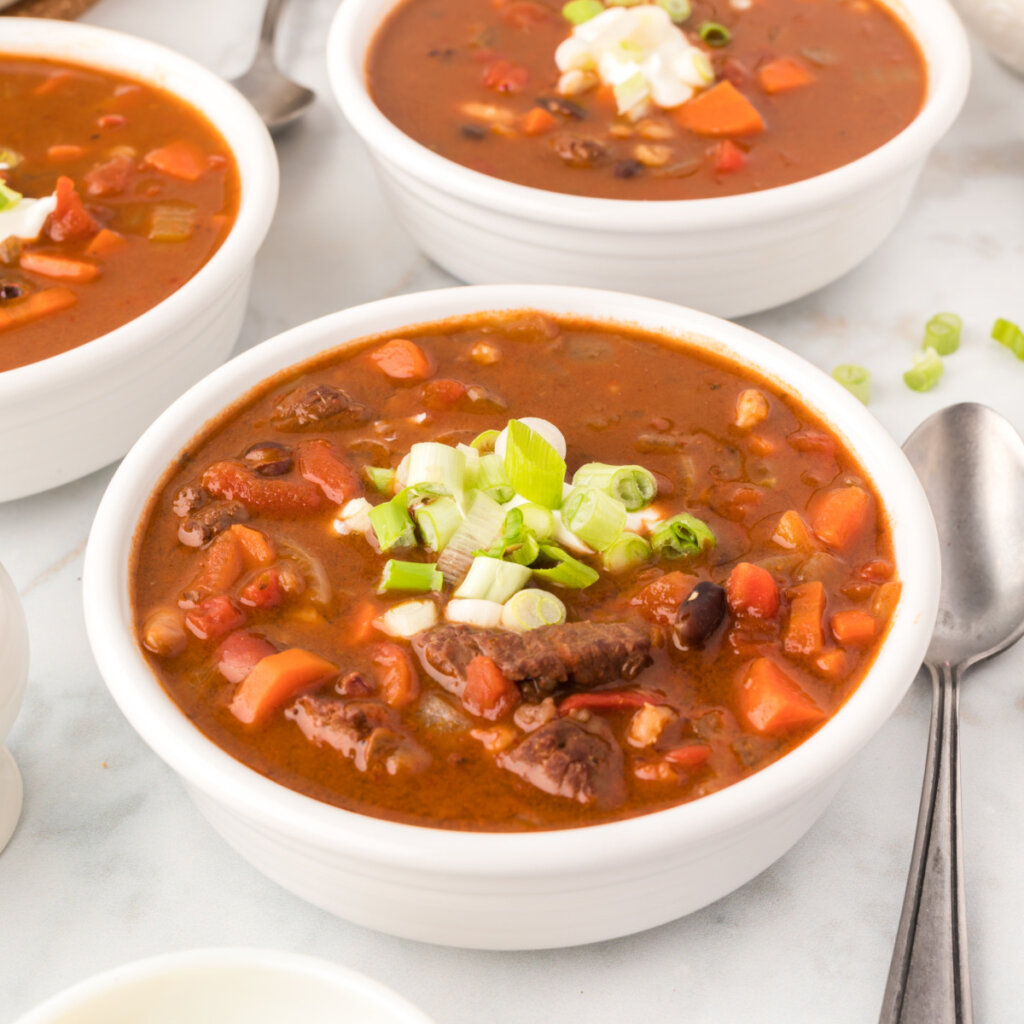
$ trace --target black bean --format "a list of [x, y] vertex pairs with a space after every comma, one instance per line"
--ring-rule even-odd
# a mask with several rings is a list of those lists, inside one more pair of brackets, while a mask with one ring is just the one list
[[467, 124], [460, 127], [460, 132], [463, 137], [477, 141], [482, 140], [487, 136], [487, 129], [480, 125], [474, 124]]
[[178, 534], [179, 542], [189, 547], [200, 547], [236, 522], [243, 522], [249, 519], [248, 509], [238, 501], [227, 501], [206, 505], [197, 509], [184, 518], [179, 525]]
[[560, 97], [539, 97], [536, 101], [537, 105], [550, 112], [580, 120], [586, 118], [586, 113], [583, 107], [573, 101]]
[[11, 283], [0, 284], [0, 300], [9, 300], [19, 298], [23, 294], [23, 290], [20, 285]]
[[619, 161], [614, 165], [613, 172], [616, 177], [627, 179], [634, 177], [643, 170], [643, 165], [634, 159], [625, 159]]
[[259, 475], [266, 477], [278, 476], [289, 472], [293, 464], [290, 448], [277, 442], [265, 441], [253, 445], [247, 449], [243, 456], [246, 465]]
[[673, 642], [680, 650], [687, 650], [701, 645], [712, 635], [724, 618], [727, 606], [725, 589], [711, 581], [700, 581], [693, 589], [686, 599], [680, 606], [673, 629]]

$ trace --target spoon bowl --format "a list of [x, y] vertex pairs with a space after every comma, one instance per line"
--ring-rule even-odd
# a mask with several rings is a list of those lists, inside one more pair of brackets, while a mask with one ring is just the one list
[[973, 1019], [967, 949], [965, 896], [962, 862], [958, 720], [959, 686], [965, 669], [1008, 648], [1024, 634], [1024, 520], [1024, 441], [1007, 421], [986, 406], [966, 402], [939, 411], [917, 429], [903, 447], [921, 481], [932, 508], [939, 535], [942, 565], [938, 619], [925, 659], [933, 684], [933, 705], [921, 803], [906, 892], [880, 1016], [880, 1024], [971, 1024]]

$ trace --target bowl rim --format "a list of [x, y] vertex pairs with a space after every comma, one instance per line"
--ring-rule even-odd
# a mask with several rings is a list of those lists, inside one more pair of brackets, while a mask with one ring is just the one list
[[381, 982], [353, 968], [320, 957], [262, 947], [228, 946], [198, 948], [155, 955], [116, 966], [80, 980], [48, 998], [17, 1019], [13, 1024], [60, 1024], [68, 1014], [91, 1008], [84, 1004], [114, 993], [125, 986], [183, 974], [203, 974], [225, 969], [251, 969], [291, 976], [297, 980], [315, 978], [325, 981], [334, 987], [350, 990], [368, 998], [387, 1011], [392, 1024], [432, 1024], [431, 1020], [413, 1004]]
[[[214, 303], [254, 258], [267, 233], [275, 212], [279, 183], [277, 155], [268, 130], [252, 106], [228, 82], [190, 58], [160, 44], [116, 30], [79, 23], [36, 18], [0, 18], [0, 56], [43, 57], [121, 73], [167, 92], [205, 117], [223, 138], [238, 167], [240, 194], [237, 215], [225, 240], [193, 276], [160, 302], [123, 325], [67, 351], [0, 373], [0, 401], [20, 402], [52, 389], [77, 385], [81, 378], [122, 363], [136, 352], [159, 341]], [[174, 84], [185, 79], [195, 80], [204, 100], [183, 97]], [[137, 66], [145, 60], [146, 70]]]
[[[392, 297], [345, 309], [297, 326], [233, 358], [188, 390], [150, 426], [120, 464], [98, 507], [84, 559], [83, 596], [88, 641], [111, 695], [142, 739], [193, 788], [269, 830], [351, 858], [438, 879], [456, 873], [472, 877], [525, 877], [540, 856], [547, 877], [580, 878], [583, 871], [616, 864], [625, 848], [639, 861], [671, 855], [682, 844], [724, 834], [771, 815], [836, 774], [887, 720], [913, 681], [930, 637], [938, 603], [939, 543], [931, 511], [921, 485], [898, 445], [870, 413], [827, 374], [787, 349], [739, 325], [666, 302], [611, 291], [551, 285], [488, 285], [456, 287]], [[623, 820], [578, 828], [519, 833], [453, 831], [387, 821], [325, 804], [274, 783], [222, 751], [183, 715], [153, 674], [133, 636], [128, 571], [132, 540], [143, 508], [165, 468], [210, 418], [209, 409], [221, 410], [264, 379], [316, 354], [377, 333], [482, 311], [517, 309], [559, 312], [694, 339], [777, 384], [810, 407], [843, 438], [864, 466], [887, 508], [903, 590], [890, 633], [868, 674], [840, 710], [814, 735], [785, 756], [743, 780], [698, 800]]]
[[[327, 42], [327, 71], [334, 96], [346, 119], [374, 155], [387, 163], [391, 172], [409, 177], [442, 193], [505, 214], [592, 233], [610, 232], [660, 234], [775, 222], [822, 208], [890, 179], [922, 159], [948, 130], [964, 104], [970, 79], [971, 56], [967, 34], [947, 0], [880, 0], [902, 23], [918, 44], [928, 72], [927, 94], [920, 112], [902, 131], [876, 149], [836, 169], [783, 186], [730, 196], [675, 200], [630, 200], [584, 197], [509, 182], [469, 168], [440, 155], [403, 133], [382, 113], [370, 97], [364, 73], [366, 53], [383, 18], [403, 0], [349, 0], [339, 5], [330, 26]], [[367, 19], [375, 19], [364, 46], [359, 40]]]

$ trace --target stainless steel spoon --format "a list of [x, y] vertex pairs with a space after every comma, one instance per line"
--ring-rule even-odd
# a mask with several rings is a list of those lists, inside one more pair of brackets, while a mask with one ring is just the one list
[[315, 92], [286, 77], [277, 67], [274, 56], [274, 41], [277, 25], [286, 0], [268, 0], [264, 13], [257, 52], [252, 66], [243, 75], [230, 81], [252, 104], [271, 131], [284, 127], [302, 116], [315, 99]]
[[1007, 421], [984, 405], [965, 403], [946, 408], [926, 420], [903, 446], [924, 486], [937, 523], [942, 552], [942, 578], [937, 625], [925, 659], [933, 684], [933, 704], [923, 790], [907, 888], [880, 1017], [880, 1024], [970, 1024], [973, 1020], [968, 962], [962, 857], [958, 725], [958, 700], [961, 677], [969, 667], [1008, 648], [1024, 635], [1024, 442]]

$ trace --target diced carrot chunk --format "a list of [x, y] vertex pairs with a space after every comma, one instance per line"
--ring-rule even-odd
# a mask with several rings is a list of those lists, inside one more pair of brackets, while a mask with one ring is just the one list
[[356, 474], [345, 462], [333, 444], [327, 440], [318, 438], [301, 441], [296, 447], [298, 471], [303, 478], [319, 486], [328, 500], [340, 505], [362, 494], [363, 488]]
[[834, 648], [822, 652], [815, 660], [816, 667], [825, 675], [834, 679], [842, 676], [846, 669], [847, 661], [846, 652], [838, 648]]
[[493, 659], [483, 655], [478, 655], [471, 660], [466, 670], [466, 681], [462, 696], [463, 705], [472, 714], [491, 720], [499, 718], [521, 701], [521, 694], [517, 686], [506, 677]]
[[308, 688], [324, 682], [339, 673], [337, 667], [319, 656], [300, 648], [292, 648], [263, 657], [240, 684], [234, 695], [229, 709], [244, 724], [259, 724], [284, 703]]
[[49, 147], [47, 151], [47, 159], [57, 162], [74, 160], [78, 159], [84, 155], [85, 151], [83, 146], [72, 144], [56, 144]]
[[419, 696], [419, 681], [418, 674], [408, 650], [392, 642], [382, 642], [373, 649], [372, 659], [377, 669], [377, 681], [384, 700], [393, 707], [398, 708], [406, 706]]
[[351, 645], [358, 645], [369, 641], [375, 634], [374, 620], [381, 614], [382, 608], [370, 601], [363, 601], [356, 608], [348, 620], [343, 632], [346, 639]]
[[84, 251], [86, 255], [102, 257], [120, 249], [128, 242], [120, 233], [104, 227], [91, 239]]
[[100, 273], [99, 267], [92, 263], [60, 255], [33, 251], [24, 251], [19, 258], [19, 266], [27, 271], [56, 279], [80, 283], [84, 283], [95, 279]]
[[845, 549], [861, 532], [867, 524], [869, 518], [870, 496], [862, 487], [853, 485], [829, 491], [814, 503], [811, 513], [811, 526], [815, 535], [829, 546], [838, 549]]
[[866, 611], [859, 609], [848, 609], [834, 614], [831, 618], [831, 630], [837, 642], [842, 645], [854, 645], [866, 643], [876, 635], [878, 625], [873, 615]]
[[202, 601], [186, 613], [185, 620], [186, 624], [196, 637], [202, 640], [215, 639], [243, 625], [245, 621], [245, 613], [241, 611], [227, 595], [218, 594]]
[[723, 80], [708, 90], [699, 94], [673, 111], [675, 118], [682, 126], [698, 135], [712, 137], [729, 136], [755, 133], [764, 130], [765, 124], [760, 114], [751, 102], [729, 80]]
[[796, 654], [813, 655], [822, 649], [824, 643], [823, 622], [826, 600], [824, 586], [820, 581], [811, 581], [792, 588], [789, 592], [791, 599], [790, 611], [783, 638], [783, 646], [787, 653]]
[[62, 285], [33, 293], [23, 299], [0, 306], [0, 331], [22, 325], [68, 308], [77, 302], [77, 297], [74, 292]]
[[143, 164], [168, 175], [190, 182], [197, 181], [208, 169], [207, 158], [197, 145], [187, 140], [177, 140], [166, 145], [147, 152], [142, 159]]
[[237, 523], [230, 526], [229, 531], [237, 538], [247, 568], [253, 568], [267, 566], [273, 563], [277, 557], [276, 549], [271, 539], [261, 531], [243, 524]]
[[557, 118], [547, 110], [542, 107], [534, 107], [524, 116], [521, 127], [524, 134], [530, 136], [542, 135], [557, 126]]
[[666, 574], [655, 580], [633, 597], [630, 603], [639, 608], [641, 614], [650, 621], [663, 625], [670, 625], [674, 623], [680, 606], [690, 593], [697, 582], [697, 577], [682, 572], [677, 570]]
[[773, 94], [787, 91], [805, 86], [814, 81], [814, 77], [808, 68], [796, 59], [792, 57], [787, 56], [773, 60], [762, 65], [757, 72], [758, 81], [761, 87], [766, 93]]
[[245, 567], [242, 548], [235, 534], [230, 529], [218, 535], [203, 552], [198, 573], [184, 589], [179, 597], [179, 605], [186, 608], [194, 606], [212, 596], [227, 593], [239, 578]]
[[434, 371], [433, 362], [423, 350], [411, 340], [403, 338], [395, 338], [386, 342], [371, 353], [371, 357], [379, 369], [390, 378], [401, 380], [422, 380], [431, 376]]
[[809, 553], [817, 546], [808, 528], [801, 515], [796, 510], [790, 510], [782, 514], [771, 539], [776, 545], [785, 549]]
[[778, 587], [770, 572], [759, 566], [742, 561], [734, 567], [726, 583], [726, 591], [728, 603], [734, 614], [743, 614], [765, 619], [773, 617], [779, 610], [780, 600]]
[[781, 736], [794, 730], [820, 723], [827, 715], [803, 688], [770, 658], [760, 656], [747, 667], [740, 689], [738, 701], [740, 716], [757, 732], [764, 735]]

